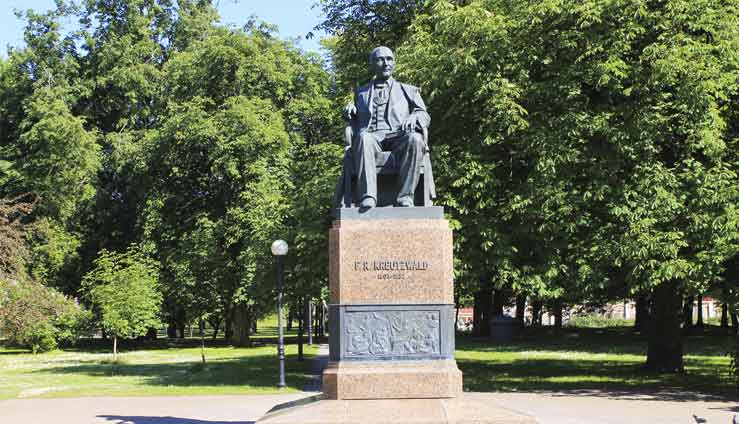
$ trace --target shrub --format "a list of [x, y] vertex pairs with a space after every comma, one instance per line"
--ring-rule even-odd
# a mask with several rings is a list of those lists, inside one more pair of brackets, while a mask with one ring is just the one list
[[29, 348], [35, 353], [53, 350], [60, 344], [72, 343], [89, 328], [89, 313], [82, 308], [73, 300], [66, 297], [54, 289], [30, 280], [0, 280], [0, 332], [10, 343]]
[[596, 314], [589, 314], [585, 315], [573, 315], [570, 319], [567, 325], [571, 327], [586, 328], [597, 328], [616, 327], [633, 326], [634, 322], [631, 320], [615, 318], [609, 318]]

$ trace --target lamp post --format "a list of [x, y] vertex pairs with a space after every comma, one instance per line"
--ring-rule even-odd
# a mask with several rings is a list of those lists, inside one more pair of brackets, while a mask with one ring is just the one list
[[278, 317], [278, 347], [279, 369], [279, 376], [278, 387], [282, 388], [286, 387], [285, 378], [285, 354], [283, 333], [282, 314], [283, 279], [284, 277], [284, 257], [288, 251], [288, 244], [282, 240], [275, 240], [271, 246], [271, 253], [276, 257], [277, 273], [277, 295]]

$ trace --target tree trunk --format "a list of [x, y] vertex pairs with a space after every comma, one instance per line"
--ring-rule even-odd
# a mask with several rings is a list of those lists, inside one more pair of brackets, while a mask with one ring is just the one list
[[493, 292], [492, 289], [486, 289], [480, 291], [480, 315], [479, 336], [488, 337], [490, 334], [490, 327], [492, 307], [492, 296]]
[[635, 315], [634, 330], [638, 332], [645, 332], [649, 329], [650, 309], [650, 301], [647, 295], [642, 294], [637, 296], [635, 300]]
[[724, 302], [721, 306], [721, 311], [720, 328], [724, 329], [725, 333], [728, 328], [728, 304]]
[[251, 311], [248, 305], [239, 304], [234, 306], [233, 310], [232, 325], [233, 331], [231, 343], [235, 346], [244, 347], [251, 347], [250, 333], [252, 321]]
[[286, 323], [286, 331], [292, 331], [293, 322], [294, 316], [293, 308], [291, 306], [288, 310], [287, 318]]
[[542, 324], [542, 314], [543, 302], [540, 300], [533, 300], [532, 305], [532, 327], [540, 327]]
[[178, 334], [178, 338], [183, 339], [186, 337], [186, 324], [183, 318], [182, 320], [178, 320], [177, 327]]
[[229, 342], [232, 341], [233, 337], [232, 312], [233, 306], [224, 309], [224, 321], [225, 319], [224, 328], [224, 334], [225, 340]]
[[303, 338], [304, 324], [306, 320], [305, 308], [302, 308], [302, 303], [297, 307], [301, 314], [297, 316], [298, 322], [298, 361], [304, 361], [303, 346]]
[[561, 301], [557, 299], [553, 302], [552, 311], [555, 318], [554, 325], [555, 329], [559, 331], [562, 327], [563, 315], [563, 305]]
[[146, 340], [156, 340], [157, 338], [157, 328], [151, 327], [152, 328], [148, 328], [145, 337]]
[[252, 334], [257, 334], [258, 330], [257, 321], [255, 318], [252, 323]]
[[201, 344], [201, 359], [203, 364], [207, 363], [206, 362], [205, 353], [205, 342], [204, 344], [205, 336], [205, 323], [202, 317], [199, 321], [199, 332]]
[[515, 319], [519, 329], [523, 329], [525, 326], [525, 320], [526, 298], [526, 294], [520, 294], [516, 296], [516, 306]]
[[481, 293], [482, 292], [478, 291], [473, 294], [473, 309], [472, 332], [472, 336], [479, 336], [481, 332], [480, 328], [482, 319], [481, 300]]
[[326, 335], [327, 331], [326, 325], [327, 323], [327, 310], [324, 303], [322, 301], [321, 306], [321, 333], [320, 333], [322, 337]]
[[704, 327], [703, 312], [703, 297], [704, 296], [700, 295], [697, 298], [697, 318], [696, 327], [698, 330], [702, 331]]
[[682, 334], [680, 330], [681, 314], [680, 314], [682, 298], [677, 282], [662, 282], [654, 289], [652, 314], [650, 322], [646, 368], [653, 371], [664, 373], [674, 373], [683, 372], [684, 368], [683, 361], [683, 349]]
[[309, 346], [313, 344], [313, 330], [312, 326], [313, 320], [312, 307], [312, 303], [309, 297], [306, 297], [305, 302], [305, 317], [304, 321], [306, 325], [306, 332], [308, 336], [307, 342]]
[[315, 321], [315, 337], [320, 337], [324, 334], [323, 321], [323, 310], [322, 303], [318, 302], [315, 306], [316, 311], [315, 316], [316, 314]]
[[729, 315], [731, 319], [733, 331], [734, 334], [739, 334], [739, 318], [738, 318], [736, 313], [732, 311]]
[[177, 337], [177, 330], [176, 323], [174, 320], [170, 319], [168, 323], [167, 330], [167, 337], [173, 339]]
[[492, 303], [490, 313], [490, 317], [502, 316], [504, 312], [504, 308], [507, 298], [505, 291], [496, 289], [497, 290], [493, 290], [492, 297]]
[[691, 332], [693, 325], [693, 308], [695, 299], [694, 296], [687, 296], [683, 305], [683, 313], [682, 311], [683, 319], [683, 330], [685, 334], [689, 334]]
[[114, 363], [117, 363], [117, 336], [115, 335], [113, 335], [113, 345]]
[[214, 318], [210, 320], [208, 320], [208, 322], [211, 326], [213, 328], [213, 332], [212, 339], [215, 340], [219, 331], [221, 322], [222, 322], [222, 318]]

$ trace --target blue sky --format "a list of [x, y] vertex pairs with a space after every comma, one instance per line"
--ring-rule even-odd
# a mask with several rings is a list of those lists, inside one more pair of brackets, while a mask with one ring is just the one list
[[[223, 22], [228, 24], [243, 25], [251, 15], [256, 15], [261, 19], [278, 26], [280, 35], [286, 38], [301, 38], [299, 45], [306, 50], [319, 51], [318, 36], [308, 41], [303, 38], [320, 20], [320, 11], [311, 7], [317, 0], [219, 0], [219, 9]], [[13, 15], [14, 9], [44, 11], [54, 7], [54, 0], [0, 0], [0, 55], [7, 57], [7, 46], [21, 46], [23, 42], [23, 31], [24, 23]]]

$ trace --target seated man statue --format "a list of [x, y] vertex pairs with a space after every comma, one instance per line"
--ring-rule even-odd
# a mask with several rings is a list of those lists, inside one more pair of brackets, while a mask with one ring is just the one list
[[382, 151], [390, 151], [398, 165], [398, 192], [395, 205], [402, 207], [414, 207], [414, 194], [419, 181], [421, 165], [427, 148], [422, 133], [430, 124], [430, 119], [418, 88], [396, 81], [392, 78], [395, 62], [394, 53], [387, 47], [377, 47], [372, 52], [369, 59], [370, 67], [374, 74], [372, 81], [356, 90], [354, 102], [346, 106], [344, 110], [345, 118], [351, 122], [356, 130], [351, 147], [355, 170], [357, 174], [357, 191], [360, 201], [359, 208], [366, 209], [375, 207], [377, 203], [377, 182], [375, 154]]

